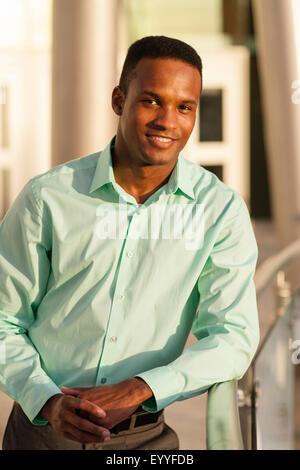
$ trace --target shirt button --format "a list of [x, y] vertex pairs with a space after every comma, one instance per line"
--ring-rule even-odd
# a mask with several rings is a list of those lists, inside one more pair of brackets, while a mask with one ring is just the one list
[[102, 384], [105, 384], [107, 380], [106, 378], [102, 378], [101, 381]]
[[130, 258], [133, 256], [133, 252], [127, 252], [127, 256]]
[[122, 300], [126, 297], [122, 294], [120, 294], [119, 297], [120, 300]]
[[113, 336], [110, 338], [111, 343], [112, 342], [116, 342], [117, 341], [117, 337]]

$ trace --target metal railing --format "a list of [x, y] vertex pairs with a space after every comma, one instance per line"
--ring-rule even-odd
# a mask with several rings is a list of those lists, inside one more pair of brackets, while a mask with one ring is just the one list
[[227, 382], [218, 383], [211, 387], [208, 392], [207, 405], [206, 432], [206, 442], [208, 450], [240, 450], [244, 449], [239, 416], [237, 397], [237, 380], [232, 380]]
[[255, 282], [257, 297], [261, 295], [277, 277], [278, 296], [281, 300], [277, 314], [255, 353], [252, 363], [245, 377], [239, 383], [234, 380], [216, 384], [208, 390], [206, 436], [208, 450], [228, 450], [257, 449], [256, 413], [258, 390], [258, 385], [255, 379], [254, 367], [257, 360], [278, 321], [284, 313], [292, 297], [292, 293], [289, 286], [284, 277], [284, 269], [289, 267], [300, 258], [300, 240], [296, 240], [276, 254], [270, 257], [259, 266], [255, 275]]

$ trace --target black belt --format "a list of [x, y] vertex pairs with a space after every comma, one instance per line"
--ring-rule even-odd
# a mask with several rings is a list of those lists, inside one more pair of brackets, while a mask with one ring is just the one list
[[135, 416], [135, 421], [133, 425], [134, 428], [145, 425], [155, 423], [158, 421], [159, 416], [163, 413], [163, 409], [157, 412], [153, 413], [148, 412], [144, 410], [140, 405], [135, 412], [131, 416], [125, 420], [119, 423], [109, 430], [112, 433], [117, 434], [123, 431], [129, 430], [129, 429]]

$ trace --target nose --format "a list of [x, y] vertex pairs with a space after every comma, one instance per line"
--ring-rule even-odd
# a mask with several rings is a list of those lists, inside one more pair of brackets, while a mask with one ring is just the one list
[[153, 119], [153, 124], [161, 129], [175, 129], [178, 127], [176, 111], [171, 107], [160, 107], [157, 112], [157, 114], [154, 120]]

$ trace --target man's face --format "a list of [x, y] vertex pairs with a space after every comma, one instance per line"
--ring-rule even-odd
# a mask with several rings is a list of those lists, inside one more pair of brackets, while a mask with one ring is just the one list
[[173, 163], [177, 158], [179, 153], [185, 145], [193, 129], [195, 122], [197, 105], [199, 100], [201, 87], [201, 78], [198, 69], [180, 60], [165, 58], [160, 59], [142, 58], [136, 66], [134, 78], [131, 80], [125, 98], [118, 86], [113, 93], [113, 108], [120, 117], [118, 132], [118, 138], [122, 145], [122, 151], [127, 153], [127, 157], [134, 160], [138, 165], [161, 165]]

